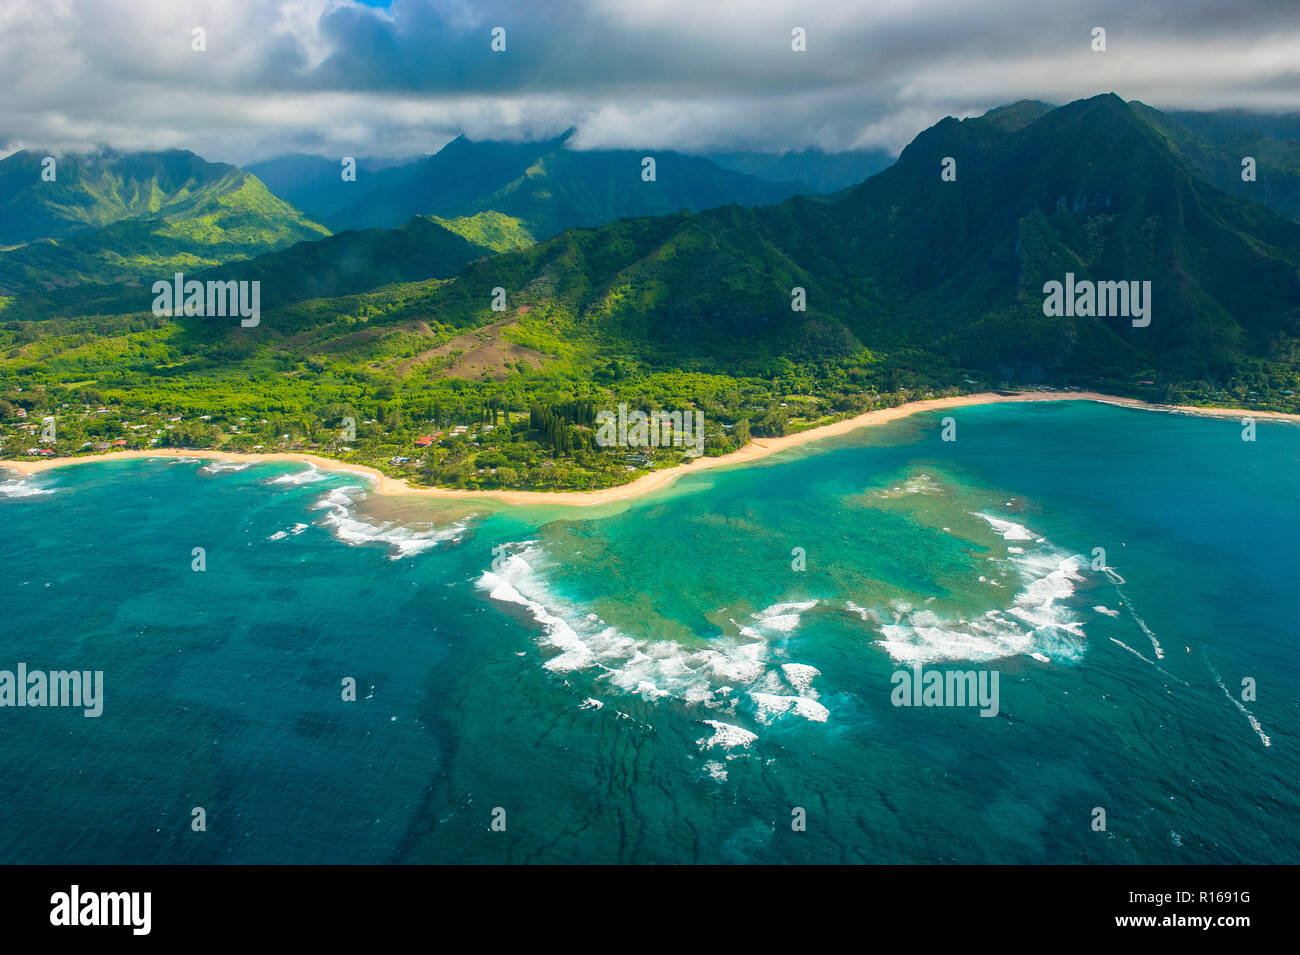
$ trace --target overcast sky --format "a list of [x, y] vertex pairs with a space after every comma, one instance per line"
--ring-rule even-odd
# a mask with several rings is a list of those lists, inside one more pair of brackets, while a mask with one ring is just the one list
[[[1300, 112], [1300, 0], [746, 0], [394, 0], [390, 3], [332, 0], [0, 0], [0, 154], [28, 146], [73, 151], [103, 144], [122, 149], [184, 147], [213, 160], [243, 162], [300, 150], [326, 155], [403, 156], [434, 151], [462, 131], [473, 139], [544, 137], [577, 125], [577, 147], [652, 147], [688, 151], [883, 148], [895, 151], [944, 115], [968, 116], [1016, 99], [1035, 98], [1057, 103], [1110, 91], [1163, 108], [1240, 108]], [[491, 51], [492, 28], [506, 28], [506, 52]], [[807, 52], [791, 51], [791, 30], [805, 28]], [[1092, 52], [1092, 29], [1107, 30], [1107, 52]], [[206, 53], [191, 50], [195, 27], [206, 30]]]

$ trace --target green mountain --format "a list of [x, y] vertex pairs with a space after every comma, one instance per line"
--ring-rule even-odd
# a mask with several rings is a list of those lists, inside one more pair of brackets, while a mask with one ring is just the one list
[[0, 252], [0, 289], [8, 292], [96, 284], [149, 282], [172, 271], [193, 271], [216, 263], [246, 258], [302, 240], [327, 236], [329, 231], [271, 193], [258, 179], [230, 165], [209, 163], [185, 151], [125, 154], [112, 152], [58, 158], [54, 183], [41, 181], [41, 154], [24, 150], [0, 162], [0, 243], [12, 247]]
[[103, 227], [117, 221], [189, 213], [209, 195], [229, 190], [231, 183], [222, 181], [238, 172], [231, 167], [215, 166], [184, 150], [131, 155], [105, 149], [90, 154], [54, 156], [53, 182], [43, 181], [45, 153], [23, 149], [0, 161], [0, 245], [15, 245], [41, 238], [56, 238], [80, 230]]
[[979, 117], [981, 124], [991, 125], [1006, 132], [1017, 132], [1053, 110], [1054, 106], [1038, 100], [1024, 100], [991, 109]]
[[343, 181], [341, 159], [305, 154], [292, 154], [246, 165], [244, 170], [257, 177], [275, 194], [319, 221], [323, 221], [356, 200], [372, 188], [376, 173], [398, 169], [410, 161], [357, 157], [355, 181]]
[[[1238, 111], [1161, 111], [1132, 100], [1129, 104], [1140, 117], [1166, 137], [1167, 145], [1188, 165], [1222, 191], [1265, 206], [1290, 219], [1300, 221], [1300, 117], [1293, 115], [1257, 114]], [[1021, 128], [1055, 107], [1039, 101], [1023, 101], [989, 111], [981, 118], [991, 120], [1010, 130]], [[1242, 180], [1242, 159], [1248, 156], [1256, 159], [1256, 180]]]
[[[1252, 117], [1248, 114], [1182, 112], [1167, 114], [1135, 101], [1130, 104], [1139, 115], [1166, 136], [1169, 145], [1184, 161], [1220, 189], [1228, 194], [1267, 206], [1287, 218], [1300, 221], [1300, 121], [1283, 122], [1280, 118]], [[1246, 156], [1256, 159], [1255, 181], [1244, 181], [1242, 162]]]
[[519, 250], [533, 244], [536, 239], [521, 220], [492, 211], [487, 211], [472, 216], [447, 219], [434, 216], [432, 220], [472, 242], [498, 252]]
[[[568, 228], [599, 226], [620, 217], [673, 213], [681, 209], [697, 210], [735, 202], [747, 205], [773, 204], [809, 188], [797, 183], [777, 183], [722, 168], [708, 160], [668, 151], [578, 151], [567, 148], [573, 130], [557, 138], [529, 143], [473, 142], [461, 136], [426, 160], [374, 173], [370, 190], [326, 220], [333, 228], [393, 227], [420, 213], [450, 218], [467, 217], [490, 210], [520, 220], [530, 234], [544, 239]], [[642, 159], [648, 155], [656, 160], [656, 181], [642, 181]]]
[[[262, 306], [270, 308], [307, 300], [351, 295], [391, 284], [453, 277], [471, 262], [497, 252], [521, 249], [535, 241], [517, 219], [490, 212], [447, 221], [436, 217], [416, 217], [398, 229], [371, 229], [341, 232], [322, 239], [308, 240], [245, 260], [234, 260], [195, 271], [186, 264], [187, 277], [203, 281], [260, 281]], [[139, 311], [153, 296], [139, 285], [95, 285], [76, 285], [26, 292], [9, 301], [5, 314], [9, 319], [34, 318], [48, 314], [124, 314]], [[155, 273], [154, 280], [174, 273]]]
[[[0, 392], [33, 416], [66, 407], [68, 441], [87, 440], [97, 404], [182, 415], [187, 428], [157, 440], [245, 449], [318, 447], [422, 481], [468, 487], [592, 487], [627, 481], [629, 462], [591, 444], [591, 409], [626, 403], [643, 409], [696, 407], [706, 414], [706, 454], [722, 453], [758, 436], [782, 434], [874, 406], [959, 390], [1028, 384], [1077, 385], [1170, 401], [1300, 410], [1300, 224], [1216, 189], [1145, 111], [1109, 93], [1054, 109], [1024, 103], [966, 120], [946, 119], [917, 136], [889, 169], [833, 196], [796, 196], [779, 204], [624, 218], [488, 257], [484, 251], [522, 243], [525, 224], [498, 216], [414, 220], [401, 230], [349, 233], [234, 266], [263, 281], [265, 310], [256, 329], [223, 319], [154, 317], [138, 303], [129, 314], [48, 309], [33, 317], [22, 296], [0, 303]], [[1083, 282], [1150, 282], [1149, 323], [1136, 328], [1132, 317], [1044, 314], [1046, 282]], [[338, 426], [345, 416], [364, 425], [341, 451]], [[492, 425], [468, 436], [441, 434], [451, 424]], [[942, 177], [946, 159], [955, 162], [955, 181]], [[474, 259], [449, 279], [458, 255]], [[417, 279], [365, 290], [371, 281]], [[436, 247], [447, 259], [432, 263], [424, 252]]]
[[858, 183], [891, 165], [896, 157], [884, 150], [854, 150], [830, 154], [819, 148], [781, 153], [743, 152], [708, 153], [703, 156], [721, 167], [777, 182], [793, 182], [807, 185], [806, 191], [829, 193]]
[[[913, 339], [935, 336], [940, 349], [964, 365], [1032, 375], [1100, 378], [1158, 368], [1164, 378], [1222, 380], [1241, 360], [1272, 355], [1283, 339], [1296, 334], [1300, 228], [1257, 205], [1230, 198], [1207, 184], [1142, 113], [1111, 93], [1056, 109], [1010, 134], [986, 120], [946, 120], [919, 136], [894, 167], [862, 185], [830, 212], [869, 274], [881, 277], [893, 326], [901, 325]], [[1135, 328], [1124, 319], [1049, 319], [1042, 314], [1043, 282], [1063, 279], [1066, 272], [1094, 280], [1150, 280], [1154, 304], [1150, 328]], [[958, 182], [940, 183], [936, 171], [942, 156], [958, 158]]]
[[[762, 375], [783, 358], [797, 363], [836, 360], [869, 352], [928, 354], [932, 367], [962, 368], [1003, 379], [1080, 380], [1130, 387], [1136, 378], [1222, 383], [1252, 361], [1289, 357], [1300, 319], [1300, 227], [1262, 207], [1223, 195], [1187, 164], [1140, 111], [1109, 94], [1013, 121], [1002, 111], [962, 122], [949, 118], [919, 135], [894, 166], [830, 201], [798, 197], [770, 208], [725, 207], [698, 214], [615, 222], [596, 230], [570, 232], [524, 252], [502, 255], [473, 267], [423, 307], [425, 316], [456, 325], [481, 309], [491, 286], [510, 288], [514, 303], [561, 309], [573, 317], [576, 333], [609, 351], [664, 366]], [[1137, 329], [1129, 317], [1073, 318], [1044, 316], [1044, 283], [1065, 280], [1067, 272], [1082, 280], [1151, 282], [1151, 326]], [[807, 312], [791, 311], [791, 288], [806, 289]], [[940, 180], [943, 158], [956, 159], [957, 181]]]
[[225, 264], [194, 276], [201, 281], [212, 280], [261, 281], [261, 304], [265, 308], [312, 299], [349, 295], [388, 284], [454, 276], [472, 261], [493, 254], [494, 249], [470, 241], [462, 234], [428, 217], [417, 217], [396, 230], [373, 229], [343, 232], [318, 241], [307, 241], [245, 261]]

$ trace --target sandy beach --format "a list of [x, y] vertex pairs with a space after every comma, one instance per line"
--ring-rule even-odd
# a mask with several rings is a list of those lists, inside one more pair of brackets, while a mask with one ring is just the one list
[[377, 493], [388, 495], [407, 495], [454, 500], [483, 499], [518, 505], [564, 505], [588, 507], [628, 500], [666, 486], [683, 475], [750, 462], [799, 445], [904, 418], [915, 413], [984, 404], [1072, 400], [1085, 400], [1138, 409], [1231, 418], [1245, 417], [1300, 422], [1300, 415], [1275, 412], [1162, 405], [1092, 392], [1043, 391], [1008, 394], [984, 393], [910, 402], [896, 407], [879, 409], [816, 428], [776, 438], [753, 439], [746, 447], [721, 457], [701, 457], [692, 462], [656, 471], [621, 486], [593, 491], [460, 490], [411, 486], [406, 480], [389, 477], [376, 469], [305, 453], [274, 453], [254, 454], [204, 450], [163, 449], [135, 450], [31, 461], [0, 460], [0, 467], [26, 475], [62, 467], [117, 460], [174, 457], [260, 463], [293, 462], [313, 465], [321, 469], [355, 474], [366, 479]]

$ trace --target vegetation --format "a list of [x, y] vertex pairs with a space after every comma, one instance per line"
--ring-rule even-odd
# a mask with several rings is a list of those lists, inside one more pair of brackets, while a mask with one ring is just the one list
[[[300, 449], [376, 466], [419, 483], [469, 488], [598, 488], [623, 482], [644, 470], [684, 460], [680, 448], [603, 448], [594, 443], [593, 415], [601, 409], [698, 410], [704, 414], [706, 455], [915, 398], [1013, 386], [1083, 386], [1165, 402], [1299, 410], [1300, 227], [1262, 206], [1218, 192], [1136, 108], [1105, 95], [1057, 109], [1030, 103], [968, 121], [947, 120], [921, 134], [890, 169], [833, 198], [795, 197], [779, 205], [624, 219], [489, 256], [527, 233], [516, 216], [475, 214], [462, 220], [419, 219], [398, 230], [344, 234], [225, 267], [262, 280], [265, 311], [256, 329], [215, 318], [161, 318], [111, 297], [61, 304], [20, 292], [0, 310], [0, 455], [14, 457], [38, 447], [39, 419], [55, 416], [58, 454], [91, 453], [103, 445], [221, 447], [241, 451]], [[1153, 283], [1152, 323], [1139, 329], [1126, 318], [1051, 318], [1043, 315], [1043, 283], [1066, 274]], [[938, 176], [944, 156], [957, 158], [957, 182]], [[796, 286], [806, 291], [807, 311], [791, 309]], [[421, 256], [435, 248], [449, 253], [441, 263]]]
[[22, 150], [0, 162], [0, 246], [17, 245], [0, 255], [0, 291], [38, 293], [54, 288], [83, 285], [151, 283], [179, 271], [193, 272], [224, 262], [247, 258], [303, 240], [328, 237], [329, 231], [271, 193], [259, 180], [230, 165], [209, 163], [183, 150], [150, 154], [102, 153], [86, 157], [56, 157], [54, 182], [42, 180], [42, 156]]
[[[363, 182], [358, 177], [356, 199], [324, 220], [337, 230], [401, 225], [415, 215], [431, 214], [451, 219], [474, 216], [488, 210], [519, 221], [521, 228], [535, 238], [549, 238], [567, 228], [600, 226], [620, 217], [674, 213], [682, 209], [701, 210], [732, 202], [750, 205], [778, 202], [807, 189], [796, 183], [771, 181], [721, 167], [707, 159], [666, 151], [600, 150], [580, 151], [567, 148], [572, 131], [552, 140], [522, 143], [472, 142], [461, 136], [427, 159], [373, 173]], [[642, 160], [648, 154], [656, 159], [655, 181], [642, 180]], [[466, 235], [472, 241], [488, 244], [479, 237]]]

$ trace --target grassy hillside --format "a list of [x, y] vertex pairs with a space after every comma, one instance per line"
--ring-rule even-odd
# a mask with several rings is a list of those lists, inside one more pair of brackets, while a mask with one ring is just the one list
[[536, 241], [536, 237], [531, 233], [522, 220], [491, 211], [487, 211], [471, 216], [461, 216], [448, 219], [435, 216], [429, 218], [443, 227], [462, 236], [470, 242], [497, 252], [513, 251], [525, 248]]
[[339, 233], [322, 240], [301, 242], [281, 251], [267, 253], [247, 261], [228, 263], [195, 276], [201, 280], [260, 281], [262, 307], [273, 307], [312, 299], [342, 296], [395, 283], [432, 278], [450, 278], [462, 270], [468, 263], [493, 253], [494, 249], [470, 241], [462, 234], [430, 218], [416, 217], [400, 228], [389, 230], [374, 229]]

